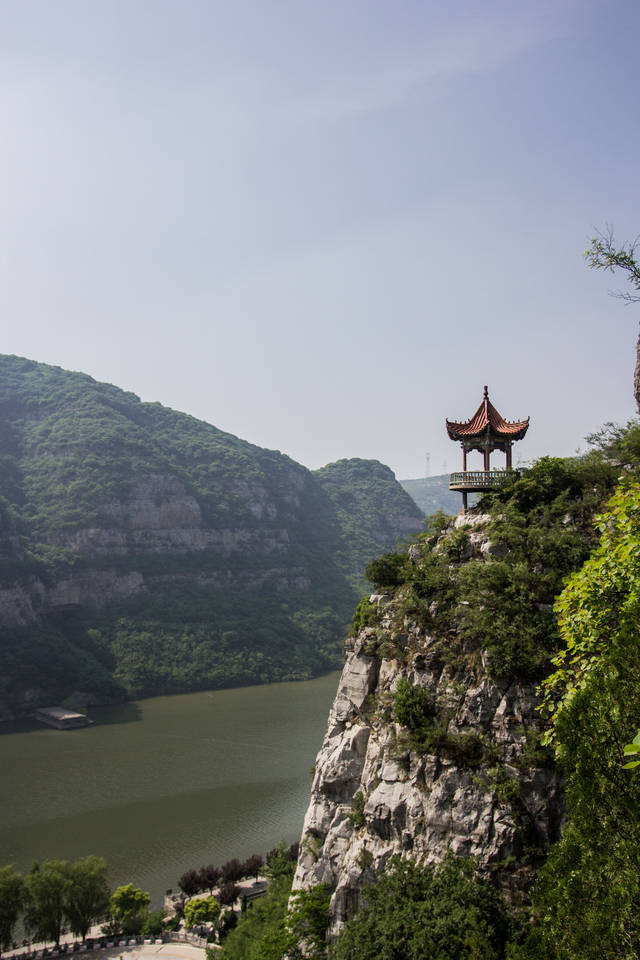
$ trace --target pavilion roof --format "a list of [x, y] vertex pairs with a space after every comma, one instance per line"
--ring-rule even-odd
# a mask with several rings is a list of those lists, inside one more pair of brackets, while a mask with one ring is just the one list
[[528, 428], [530, 417], [522, 421], [506, 421], [491, 403], [488, 397], [488, 389], [485, 385], [483, 400], [472, 417], [467, 422], [446, 421], [448, 435], [453, 440], [478, 439], [486, 436], [488, 427], [491, 436], [504, 439], [519, 440], [523, 438]]

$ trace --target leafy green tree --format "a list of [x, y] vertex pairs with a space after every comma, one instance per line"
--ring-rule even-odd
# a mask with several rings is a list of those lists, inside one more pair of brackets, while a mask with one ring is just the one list
[[195, 899], [186, 904], [184, 914], [185, 925], [188, 930], [203, 924], [215, 924], [220, 914], [220, 906], [215, 897], [211, 896], [206, 898]]
[[640, 712], [640, 660], [638, 656], [638, 626], [640, 622], [640, 485], [628, 481], [621, 484], [599, 522], [601, 541], [581, 570], [572, 576], [557, 603], [564, 648], [555, 660], [555, 671], [545, 685], [548, 705], [553, 714], [550, 738], [565, 774], [569, 822], [561, 840], [553, 847], [534, 889], [534, 915], [538, 924], [514, 957], [556, 960], [615, 960], [640, 956], [640, 778], [624, 768], [629, 730], [636, 729]]
[[45, 942], [53, 941], [58, 947], [65, 917], [65, 910], [72, 881], [71, 865], [68, 861], [54, 860], [41, 863], [35, 862], [30, 869], [25, 879], [25, 910], [24, 917], [26, 929], [38, 940]]
[[115, 921], [121, 925], [123, 932], [129, 935], [135, 935], [140, 933], [145, 922], [150, 901], [150, 894], [129, 884], [118, 887], [111, 897], [110, 902], [111, 913]]
[[142, 932], [145, 936], [156, 938], [161, 936], [164, 928], [164, 922], [165, 911], [161, 909], [157, 910], [149, 911], [143, 925]]
[[72, 932], [84, 940], [91, 925], [99, 920], [109, 909], [110, 893], [107, 877], [107, 865], [105, 859], [91, 855], [69, 864], [69, 876], [70, 882], [64, 904], [64, 912]]
[[265, 873], [268, 878], [273, 881], [279, 878], [285, 878], [290, 881], [293, 875], [293, 866], [297, 858], [297, 852], [293, 857], [293, 850], [298, 848], [297, 843], [288, 848], [283, 840], [279, 846], [267, 852], [266, 861]]
[[13, 930], [23, 905], [24, 883], [22, 876], [14, 871], [12, 866], [5, 866], [0, 868], [0, 950], [8, 948], [12, 942]]
[[237, 927], [228, 934], [220, 956], [226, 960], [280, 960], [295, 946], [295, 938], [285, 925], [285, 920], [295, 864], [288, 857], [285, 845], [281, 843], [281, 847], [271, 851], [267, 856], [267, 871], [272, 870], [266, 894], [259, 899], [249, 904], [247, 911], [241, 915]]
[[545, 694], [545, 705], [552, 718], [553, 723], [548, 739], [555, 742], [559, 758], [563, 757], [563, 746], [557, 735], [558, 722], [578, 689], [585, 686], [592, 671], [603, 664], [602, 655], [612, 651], [618, 642], [635, 631], [640, 605], [640, 488], [636, 483], [622, 482], [609, 502], [609, 509], [596, 520], [601, 536], [599, 545], [580, 569], [571, 576], [555, 605], [564, 646], [553, 660], [554, 672], [541, 684]]
[[[640, 730], [638, 730], [631, 744], [625, 744], [623, 748], [625, 757], [634, 756], [640, 754]], [[639, 765], [640, 765], [640, 760], [629, 760], [623, 765], [623, 769], [633, 769]]]
[[376, 588], [389, 587], [394, 587], [403, 582], [407, 560], [406, 555], [398, 553], [389, 553], [373, 559], [365, 568], [365, 576]]
[[498, 960], [503, 957], [508, 931], [506, 908], [499, 893], [486, 881], [478, 878], [473, 863], [448, 856], [439, 866], [419, 868], [413, 862], [394, 857], [390, 862], [390, 868], [380, 875], [376, 882], [364, 891], [364, 903], [353, 917], [347, 921], [336, 942], [333, 954], [335, 960], [412, 960]]
[[285, 924], [293, 939], [293, 944], [289, 947], [288, 954], [291, 958], [303, 957], [307, 960], [320, 960], [327, 955], [326, 933], [329, 919], [330, 890], [328, 884], [319, 884], [307, 890], [298, 890], [292, 896]]

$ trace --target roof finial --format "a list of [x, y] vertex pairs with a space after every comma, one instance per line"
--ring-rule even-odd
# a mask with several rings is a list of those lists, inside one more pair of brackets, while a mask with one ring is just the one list
[[488, 386], [486, 385], [484, 385], [484, 392], [483, 399], [488, 399]]

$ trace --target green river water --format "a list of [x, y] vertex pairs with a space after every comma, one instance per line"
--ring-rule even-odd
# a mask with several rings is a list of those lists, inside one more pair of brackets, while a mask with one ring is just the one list
[[312, 765], [324, 734], [330, 705], [336, 690], [338, 673], [314, 680], [156, 698], [90, 711], [97, 725], [80, 730], [56, 731], [30, 722], [5, 728], [0, 737], [0, 865], [11, 863], [24, 872], [35, 859], [76, 858], [93, 852], [107, 859], [112, 886], [131, 881], [151, 893], [153, 905], [159, 905], [166, 888], [177, 890], [177, 878], [188, 868], [264, 852], [284, 840], [288, 843], [299, 840], [303, 817], [309, 798]]

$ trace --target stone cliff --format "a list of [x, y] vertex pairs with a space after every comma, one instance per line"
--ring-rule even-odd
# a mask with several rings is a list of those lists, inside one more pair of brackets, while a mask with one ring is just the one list
[[[423, 864], [441, 861], [449, 849], [457, 856], [474, 856], [516, 901], [527, 889], [533, 875], [531, 866], [558, 836], [563, 810], [562, 780], [539, 743], [540, 722], [534, 683], [511, 678], [492, 679], [487, 668], [487, 652], [467, 638], [457, 644], [454, 657], [446, 647], [454, 639], [419, 622], [403, 600], [403, 588], [370, 596], [368, 621], [347, 642], [346, 661], [316, 764], [310, 804], [305, 817], [294, 890], [326, 882], [332, 891], [330, 934], [335, 935], [358, 906], [363, 885], [372, 881], [392, 854], [407, 854]], [[465, 538], [461, 557], [448, 567], [455, 578], [468, 561], [489, 565], [508, 548], [488, 538], [488, 517], [473, 514], [453, 521], [436, 544], [419, 543], [410, 548], [408, 564], [416, 570], [456, 539]], [[400, 685], [411, 691], [418, 689], [433, 713], [419, 738], [396, 719], [395, 698]]]

